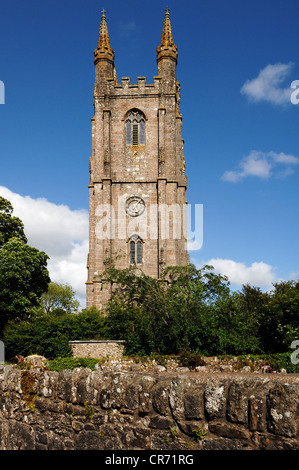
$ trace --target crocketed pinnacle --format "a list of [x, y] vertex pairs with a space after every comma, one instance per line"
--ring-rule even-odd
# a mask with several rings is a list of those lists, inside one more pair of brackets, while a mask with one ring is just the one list
[[[177, 46], [174, 43], [172, 33], [170, 19], [169, 10], [170, 9], [166, 8], [163, 26], [161, 44], [157, 48], [157, 60], [158, 64], [164, 59], [169, 59], [177, 62], [178, 52]], [[162, 74], [162, 69], [160, 67], [159, 74]]]
[[169, 10], [167, 7], [165, 11], [165, 15], [162, 33], [161, 46], [163, 45], [166, 46], [170, 46], [174, 44], [173, 39], [172, 33], [170, 19]]
[[111, 50], [111, 48], [108, 31], [107, 23], [105, 14], [106, 12], [104, 9], [102, 12], [102, 16], [101, 21], [99, 34], [98, 49], [103, 50], [106, 48], [110, 50]]
[[[109, 77], [113, 77], [114, 57], [114, 52], [112, 48], [111, 48], [108, 31], [107, 23], [106, 19], [105, 10], [103, 10], [102, 13], [101, 23], [100, 24], [99, 39], [97, 47], [94, 52], [94, 62], [96, 66], [100, 61], [101, 67], [101, 74], [107, 75]], [[110, 64], [113, 68], [111, 70]]]

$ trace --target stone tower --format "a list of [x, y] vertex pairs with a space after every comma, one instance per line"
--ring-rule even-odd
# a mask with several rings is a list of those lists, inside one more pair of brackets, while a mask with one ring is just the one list
[[166, 8], [161, 42], [157, 49], [158, 74], [149, 85], [144, 77], [137, 77], [137, 84], [132, 84], [127, 76], [118, 83], [114, 63], [115, 55], [110, 43], [105, 13], [102, 11], [98, 45], [94, 53], [95, 75], [94, 98], [94, 116], [92, 120], [92, 155], [89, 162], [90, 177], [89, 192], [89, 253], [87, 262], [88, 278], [86, 283], [87, 293], [87, 309], [93, 305], [100, 309], [110, 297], [112, 286], [106, 282], [103, 274], [108, 260], [113, 259], [116, 268], [121, 269], [134, 265], [147, 275], [159, 279], [163, 268], [172, 265], [185, 265], [189, 262], [186, 239], [186, 196], [187, 182], [181, 132], [182, 118], [179, 108], [180, 96], [180, 85], [176, 78], [178, 50], [173, 41], [169, 12]]

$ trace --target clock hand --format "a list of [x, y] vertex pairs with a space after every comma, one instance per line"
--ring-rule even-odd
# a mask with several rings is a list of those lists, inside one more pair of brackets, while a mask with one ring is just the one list
[[137, 207], [140, 202], [141, 201], [137, 201], [137, 202], [134, 206], [133, 210], [136, 212], [137, 212]]

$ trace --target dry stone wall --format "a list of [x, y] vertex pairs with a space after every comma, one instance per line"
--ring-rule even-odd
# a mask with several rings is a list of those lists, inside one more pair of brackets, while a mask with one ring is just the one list
[[183, 372], [114, 372], [102, 369], [99, 364], [94, 371], [84, 368], [54, 372], [40, 368], [28, 370], [21, 370], [13, 366], [0, 366], [0, 450], [31, 450], [186, 450], [299, 450], [298, 433], [299, 377], [294, 374], [275, 374]]

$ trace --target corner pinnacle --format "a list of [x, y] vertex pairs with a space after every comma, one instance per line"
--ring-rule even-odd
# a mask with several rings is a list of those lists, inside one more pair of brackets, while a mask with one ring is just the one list
[[174, 44], [173, 39], [171, 27], [169, 11], [169, 10], [168, 6], [165, 10], [165, 15], [162, 33], [161, 45], [168, 46], [168, 45], [172, 45]]
[[108, 31], [107, 23], [105, 13], [106, 15], [106, 11], [103, 8], [102, 12], [102, 16], [101, 21], [99, 34], [98, 49], [102, 49], [106, 48], [111, 49], [111, 48]]

